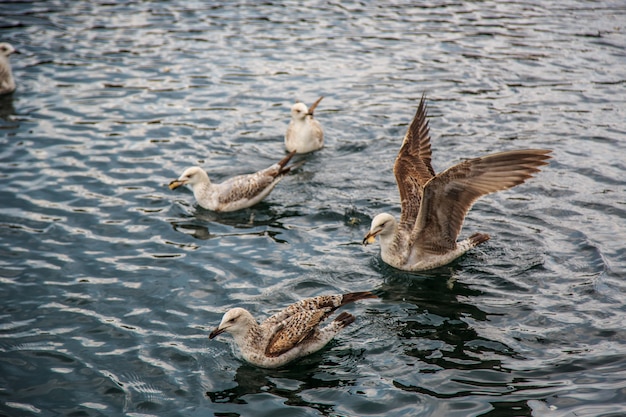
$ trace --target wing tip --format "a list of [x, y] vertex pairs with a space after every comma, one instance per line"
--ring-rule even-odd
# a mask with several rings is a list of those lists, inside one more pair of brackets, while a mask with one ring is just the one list
[[371, 298], [378, 298], [378, 296], [373, 293], [369, 291], [363, 291], [361, 292], [355, 292], [344, 294], [342, 297], [341, 305], [343, 305], [354, 302], [359, 300]]
[[308, 109], [308, 114], [312, 116], [313, 116], [314, 112], [314, 111], [318, 105], [322, 100], [324, 97], [325, 96], [320, 96]]
[[479, 245], [489, 240], [490, 239], [490, 235], [482, 233], [475, 233], [469, 237], [470, 243], [471, 246], [474, 247]]
[[347, 312], [341, 312], [334, 320], [335, 323], [341, 327], [339, 328], [344, 328], [352, 323], [356, 320], [355, 316]]
[[296, 150], [293, 150], [276, 164], [280, 167], [278, 171], [277, 176], [281, 176], [286, 174], [292, 170], [298, 168], [306, 162], [303, 160], [299, 161], [290, 165], [291, 166], [286, 166], [293, 157], [297, 152]]

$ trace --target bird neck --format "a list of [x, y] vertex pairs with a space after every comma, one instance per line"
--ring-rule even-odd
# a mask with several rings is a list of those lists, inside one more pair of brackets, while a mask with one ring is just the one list
[[200, 179], [201, 180], [197, 181], [193, 186], [195, 192], [196, 188], [200, 191], [207, 191], [212, 187], [212, 183], [209, 178], [207, 173], [203, 171], [198, 175], [200, 175]]
[[379, 237], [382, 250], [385, 252], [393, 250], [394, 245], [396, 236], [398, 232], [398, 227], [397, 223], [394, 218], [393, 220], [390, 220], [391, 224], [391, 227], [383, 232], [380, 233], [378, 237]]
[[246, 331], [236, 334], [232, 334], [236, 342], [239, 346], [246, 344], [253, 348], [262, 348], [262, 343], [264, 335], [262, 331], [261, 326], [253, 320], [248, 323], [248, 327]]
[[0, 78], [12, 78], [12, 73], [8, 57], [4, 56], [0, 56]]

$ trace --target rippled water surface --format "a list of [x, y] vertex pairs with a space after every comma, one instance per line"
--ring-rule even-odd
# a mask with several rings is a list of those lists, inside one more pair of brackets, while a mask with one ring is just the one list
[[[0, 100], [0, 415], [16, 416], [207, 415], [406, 416], [626, 416], [626, 179], [626, 6], [623, 1], [498, 2], [356, 3], [226, 3], [180, 1], [91, 1], [1, 2], [0, 37], [23, 52], [11, 57], [19, 91]], [[524, 147], [553, 148], [554, 160], [536, 178], [519, 187], [480, 199], [468, 216], [461, 236], [481, 231], [493, 239], [448, 266], [421, 274], [400, 273], [381, 262], [378, 245], [362, 247], [360, 242], [376, 212], [399, 213], [399, 200], [391, 165], [423, 91], [429, 98], [434, 167], [438, 172], [464, 158]], [[303, 297], [373, 289], [382, 297], [346, 307], [358, 319], [323, 350], [280, 370], [261, 370], [243, 362], [228, 335], [210, 341], [207, 337], [229, 307], [244, 306], [260, 319]], [[310, 103], [325, 95], [316, 112], [325, 129], [327, 146], [281, 183], [266, 201], [249, 210], [219, 215], [197, 207], [189, 190], [170, 191], [165, 185], [189, 165], [200, 164], [217, 180], [266, 167], [284, 155], [283, 137], [294, 100]]]

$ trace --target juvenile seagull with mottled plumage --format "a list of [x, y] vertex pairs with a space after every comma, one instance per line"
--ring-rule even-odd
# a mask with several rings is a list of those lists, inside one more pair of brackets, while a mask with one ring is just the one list
[[296, 152], [292, 152], [280, 161], [263, 170], [250, 174], [236, 176], [221, 183], [212, 183], [205, 170], [199, 167], [191, 167], [186, 169], [179, 178], [170, 182], [169, 188], [173, 190], [183, 185], [189, 185], [192, 189], [196, 200], [200, 206], [206, 209], [218, 212], [230, 212], [250, 207], [262, 201], [273, 189], [278, 182], [292, 169], [302, 164], [300, 163], [286, 166]]
[[230, 333], [238, 346], [244, 359], [250, 363], [263, 368], [274, 368], [282, 366], [294, 360], [320, 350], [342, 329], [355, 321], [355, 317], [347, 312], [342, 312], [328, 325], [322, 328], [319, 324], [338, 308], [348, 303], [368, 298], [378, 298], [372, 292], [356, 292], [340, 295], [327, 295], [304, 299], [289, 306], [280, 312], [266, 319], [262, 324], [258, 324], [250, 312], [242, 308], [234, 308], [225, 313], [219, 326], [208, 337], [212, 339], [224, 332]]
[[431, 165], [431, 146], [425, 99], [423, 95], [416, 114], [405, 136], [394, 166], [394, 172], [401, 199], [401, 215], [399, 224], [391, 214], [383, 213], [374, 217], [369, 231], [363, 240], [363, 244], [374, 243], [376, 235], [380, 238], [381, 256], [384, 262], [398, 269], [409, 271], [427, 270], [448, 264], [472, 248], [490, 239], [488, 234], [476, 233], [462, 241], [456, 242], [465, 217], [472, 205], [479, 197], [494, 192], [511, 188], [524, 182], [540, 171], [539, 167], [548, 164], [550, 150], [540, 149], [527, 149], [502, 152], [463, 161], [436, 175]]
[[14, 53], [19, 53], [11, 44], [3, 42], [4, 43], [0, 43], [0, 95], [9, 94], [14, 92], [16, 88], [15, 80], [14, 80], [13, 76], [9, 56]]
[[291, 107], [291, 120], [288, 126], [285, 136], [285, 146], [288, 152], [296, 151], [298, 154], [302, 154], [312, 152], [321, 149], [324, 144], [324, 137], [323, 130], [318, 120], [313, 117], [314, 110], [323, 98], [323, 95], [308, 108], [304, 103], [298, 102]]

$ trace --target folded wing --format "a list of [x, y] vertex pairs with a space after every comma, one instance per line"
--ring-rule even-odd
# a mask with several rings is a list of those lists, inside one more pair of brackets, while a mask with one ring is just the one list
[[221, 203], [227, 204], [227, 203], [239, 200], [251, 200], [263, 193], [278, 179], [289, 172], [294, 165], [286, 166], [296, 152], [291, 152], [278, 162], [269, 167], [255, 173], [237, 176], [224, 181], [221, 185], [223, 191], [220, 195], [219, 199]]
[[281, 322], [276, 329], [266, 348], [265, 354], [272, 357], [281, 355], [297, 346], [308, 338], [313, 336], [319, 323], [325, 319], [332, 310], [329, 308], [318, 310], [302, 310], [290, 316]]
[[328, 311], [328, 314], [337, 308], [342, 305], [342, 300], [347, 296], [341, 295], [324, 295], [315, 297], [303, 299], [290, 305], [286, 308], [265, 320], [264, 325], [276, 325], [292, 316], [305, 311], [312, 311], [323, 310]]
[[261, 326], [271, 329], [274, 333], [269, 342], [265, 352], [269, 356], [279, 356], [300, 344], [315, 334], [316, 327], [338, 308], [346, 304], [369, 298], [378, 298], [375, 294], [368, 291], [347, 293], [340, 295], [325, 295], [304, 299], [289, 306], [285, 309], [267, 319]]

